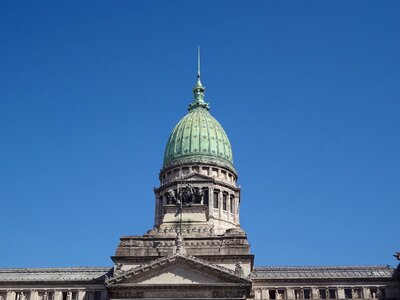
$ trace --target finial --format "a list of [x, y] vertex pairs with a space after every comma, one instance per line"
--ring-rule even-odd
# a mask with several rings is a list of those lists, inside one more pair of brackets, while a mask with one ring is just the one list
[[194, 101], [190, 104], [188, 109], [189, 111], [195, 108], [200, 107], [204, 108], [208, 110], [210, 109], [210, 107], [208, 103], [204, 102], [204, 99], [205, 89], [202, 84], [201, 81], [200, 56], [200, 46], [198, 46], [198, 54], [197, 61], [198, 59], [197, 74], [197, 80], [196, 84], [193, 89]]
[[198, 44], [198, 59], [197, 76], [197, 81], [196, 86], [201, 87], [202, 87], [202, 84], [200, 79], [201, 77], [201, 72], [200, 61], [201, 63], [200, 56], [200, 47]]
[[198, 71], [197, 76], [199, 79], [201, 75], [199, 74], [201, 74], [200, 71], [200, 47], [198, 44]]

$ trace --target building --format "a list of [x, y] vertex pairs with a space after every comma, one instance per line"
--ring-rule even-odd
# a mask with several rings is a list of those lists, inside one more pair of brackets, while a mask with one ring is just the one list
[[254, 267], [254, 259], [246, 234], [240, 226], [240, 189], [237, 184], [237, 172], [233, 164], [231, 144], [223, 128], [210, 113], [210, 105], [204, 101], [205, 89], [201, 82], [199, 67], [196, 84], [193, 89], [194, 99], [189, 106], [189, 111], [174, 128], [166, 146], [163, 165], [159, 175], [160, 185], [155, 191], [155, 226], [142, 236], [122, 236], [112, 260], [114, 264], [109, 268], [80, 268], [0, 269], [0, 300], [64, 300], [151, 299], [400, 299], [400, 284], [396, 270], [386, 266], [288, 267]]

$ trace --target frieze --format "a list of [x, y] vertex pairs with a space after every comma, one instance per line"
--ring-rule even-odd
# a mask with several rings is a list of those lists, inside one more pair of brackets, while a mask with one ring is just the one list
[[[201, 213], [205, 212], [208, 208], [206, 205], [198, 204], [194, 204], [192, 205], [183, 207], [183, 213]], [[179, 207], [178, 205], [170, 204], [168, 205], [164, 205], [164, 212], [167, 213], [176, 213], [176, 212]]]
[[144, 295], [146, 296], [144, 297], [155, 298], [184, 298], [182, 299], [191, 298], [211, 298], [212, 296], [212, 291], [203, 290], [193, 291], [183, 291], [175, 290], [173, 291], [145, 291]]
[[[185, 234], [197, 233], [212, 234], [214, 233], [214, 229], [213, 226], [200, 226], [196, 227], [196, 226], [191, 227], [185, 226], [183, 227], [182, 228], [182, 232]], [[179, 228], [178, 226], [163, 226], [151, 230], [147, 233], [150, 235], [165, 234], [175, 234], [178, 232]]]
[[[196, 184], [196, 187], [209, 187], [216, 188], [220, 186], [223, 187], [227, 188], [234, 191], [238, 193], [240, 192], [240, 188], [234, 185], [230, 184], [226, 182], [215, 179], [211, 180], [207, 180], [189, 181], [192, 183], [197, 183], [201, 185], [197, 186]], [[182, 184], [187, 183], [187, 181], [179, 179], [174, 179], [162, 185], [158, 188], [153, 188], [156, 193], [162, 194], [166, 192], [166, 190], [172, 187], [176, 187], [178, 184]], [[212, 183], [212, 186], [204, 185], [204, 183]]]
[[248, 293], [245, 292], [247, 291], [237, 290], [232, 289], [230, 290], [221, 290], [213, 291], [212, 296], [214, 298], [241, 298]]
[[[186, 237], [184, 241], [185, 246], [193, 247], [214, 246], [222, 247], [237, 246], [250, 246], [246, 238], [236, 239], [238, 238], [224, 239], [203, 239], [199, 240]], [[175, 245], [173, 238], [166, 240], [153, 240], [149, 241], [135, 240], [124, 240], [120, 242], [120, 247], [145, 248], [150, 248], [171, 247]], [[204, 233], [213, 233], [213, 227], [197, 227], [187, 227], [182, 228], [183, 233], [191, 234]], [[157, 234], [165, 234], [166, 233], [175, 234], [179, 231], [177, 227], [167, 227], [163, 228], [159, 228], [153, 233]]]
[[142, 291], [111, 291], [110, 294], [111, 298], [143, 298], [144, 292]]

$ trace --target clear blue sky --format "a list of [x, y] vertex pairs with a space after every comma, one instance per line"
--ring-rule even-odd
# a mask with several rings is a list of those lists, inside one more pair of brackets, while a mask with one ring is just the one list
[[392, 254], [400, 249], [399, 221], [400, 209], [400, 1], [56, 1], [2, 1], [0, 7], [0, 267], [23, 267], [109, 265], [121, 235], [141, 235], [153, 226], [154, 194], [166, 142], [172, 128], [186, 112], [187, 105], [192, 99], [191, 90], [195, 82], [197, 44], [202, 48], [202, 80], [207, 89], [206, 100], [211, 103], [212, 113], [221, 123], [230, 137], [242, 192], [241, 207], [241, 224], [248, 234], [257, 265], [397, 264]]

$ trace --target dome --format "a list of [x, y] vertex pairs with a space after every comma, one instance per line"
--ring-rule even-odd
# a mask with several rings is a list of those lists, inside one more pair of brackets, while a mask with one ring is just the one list
[[210, 106], [203, 99], [205, 90], [200, 81], [200, 76], [198, 75], [197, 83], [193, 90], [195, 100], [189, 106], [189, 113], [180, 120], [173, 130], [166, 146], [163, 165], [164, 168], [184, 163], [210, 163], [219, 165], [234, 170], [231, 145], [226, 133], [220, 124], [209, 112]]

